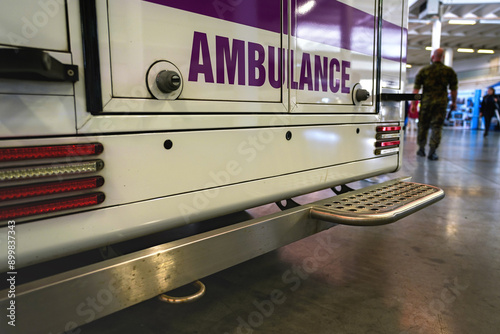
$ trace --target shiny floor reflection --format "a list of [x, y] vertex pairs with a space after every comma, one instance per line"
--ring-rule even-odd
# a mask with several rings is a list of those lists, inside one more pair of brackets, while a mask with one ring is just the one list
[[[414, 181], [437, 185], [445, 190], [446, 198], [430, 207], [390, 225], [375, 227], [360, 227], [338, 226], [204, 279], [207, 289], [206, 296], [197, 302], [183, 305], [167, 305], [155, 299], [147, 301], [82, 327], [81, 333], [194, 333], [247, 334], [254, 333], [279, 334], [328, 333], [411, 334], [415, 333], [496, 334], [500, 327], [500, 168], [499, 159], [500, 133], [492, 132], [488, 138], [482, 138], [482, 132], [444, 129], [442, 146], [438, 150], [440, 160], [432, 161], [416, 156], [415, 134], [405, 136], [404, 167], [389, 178], [411, 175]], [[368, 180], [350, 184], [357, 188], [368, 185]], [[274, 206], [261, 208], [272, 212]]]

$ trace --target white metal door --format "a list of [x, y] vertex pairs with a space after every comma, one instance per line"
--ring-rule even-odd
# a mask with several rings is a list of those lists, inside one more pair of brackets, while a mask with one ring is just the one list
[[[178, 71], [182, 79], [182, 90], [173, 99], [183, 100], [281, 102], [281, 83], [279, 78], [281, 62], [279, 55], [282, 51], [281, 35], [281, 1], [249, 0], [218, 4], [210, 1], [110, 0], [108, 5], [112, 83], [113, 96], [120, 98], [145, 98], [172, 99], [154, 91], [154, 84], [151, 80], [159, 71], [168, 70]], [[149, 77], [148, 87], [144, 87]]]
[[[352, 93], [357, 84], [369, 91], [372, 97], [374, 93], [374, 69], [376, 53], [374, 41], [376, 37], [376, 1], [364, 1], [361, 5], [352, 1], [318, 1], [298, 0], [292, 11], [296, 14], [292, 16], [292, 34], [297, 39], [292, 48], [294, 58], [293, 62], [290, 87], [294, 90], [297, 104], [317, 104], [299, 106], [298, 111], [355, 112], [374, 112], [373, 108], [361, 109], [353, 103]], [[362, 105], [373, 106], [373, 98], [369, 97]], [[332, 108], [332, 105], [341, 106], [348, 106], [351, 108]]]

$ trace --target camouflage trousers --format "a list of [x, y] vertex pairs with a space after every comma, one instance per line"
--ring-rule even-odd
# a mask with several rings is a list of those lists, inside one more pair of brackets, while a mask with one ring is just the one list
[[423, 103], [420, 110], [419, 115], [418, 131], [417, 138], [417, 142], [420, 148], [424, 148], [427, 142], [428, 132], [431, 128], [431, 133], [429, 141], [429, 146], [431, 150], [435, 150], [439, 146], [441, 139], [441, 135], [444, 122], [446, 115], [446, 104], [437, 104]]

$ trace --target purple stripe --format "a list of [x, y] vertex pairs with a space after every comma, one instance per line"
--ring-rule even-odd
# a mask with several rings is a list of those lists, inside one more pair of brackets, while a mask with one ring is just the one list
[[[296, 18], [292, 24], [292, 35], [303, 39], [357, 52], [368, 55], [373, 55], [375, 32], [375, 20], [374, 16], [335, 0], [317, 0], [313, 3], [309, 0], [297, 0], [297, 4], [292, 2], [292, 18]], [[283, 33], [287, 35], [287, 1], [284, 1], [284, 5], [281, 9], [281, 1], [271, 0], [231, 0], [227, 1], [187, 0], [143, 0], [145, 1], [231, 22], [245, 25], [281, 34], [281, 18], [283, 14]], [[400, 41], [401, 27], [383, 20], [383, 39], [382, 58], [398, 61], [401, 59], [390, 52], [397, 44], [391, 44], [391, 41]], [[404, 47], [402, 58], [406, 61], [406, 51]], [[307, 5], [311, 3], [315, 4], [306, 12]], [[405, 28], [402, 34], [408, 34]]]
[[144, 0], [144, 1], [162, 5], [198, 14], [231, 22], [245, 25], [270, 31], [277, 33], [281, 33], [281, 5], [280, 1], [272, 0], [244, 0], [214, 1], [202, 0], [198, 1], [180, 0]]
[[[297, 7], [292, 8], [292, 17], [297, 17], [297, 22], [291, 25], [297, 29], [292, 31], [292, 34], [303, 39], [357, 52], [368, 55], [373, 55], [376, 22], [374, 16], [338, 1], [334, 0], [316, 0], [314, 3], [309, 0], [297, 0]], [[381, 54], [383, 58], [396, 61], [406, 61], [406, 40], [407, 30], [387, 21], [383, 21], [382, 44]], [[403, 48], [401, 51], [401, 39], [403, 37]], [[315, 5], [308, 8], [311, 4]]]
[[383, 21], [382, 26], [382, 51], [381, 49], [382, 58], [399, 62], [400, 61], [406, 62], [406, 46], [407, 30], [403, 29], [399, 26], [394, 24], [387, 21]]
[[[375, 20], [374, 16], [335, 0], [317, 0], [314, 2], [307, 0], [298, 0], [295, 10], [297, 15], [296, 36], [300, 38], [349, 50], [369, 55], [373, 55], [373, 42], [375, 34]], [[314, 6], [307, 8], [312, 2]]]

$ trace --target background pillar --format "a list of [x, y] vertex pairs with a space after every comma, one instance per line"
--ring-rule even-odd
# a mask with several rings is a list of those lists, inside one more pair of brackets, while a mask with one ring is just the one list
[[475, 92], [473, 104], [473, 111], [471, 129], [475, 129], [476, 130], [480, 128], [480, 118], [479, 114], [481, 94], [481, 89], [476, 89]]
[[453, 65], [453, 49], [451, 48], [447, 48], [445, 49], [444, 64], [447, 66], [452, 67]]
[[432, 49], [431, 54], [436, 49], [440, 47], [441, 31], [441, 27], [442, 25], [440, 20], [438, 19], [434, 20], [433, 19], [432, 36], [432, 46], [431, 44]]

